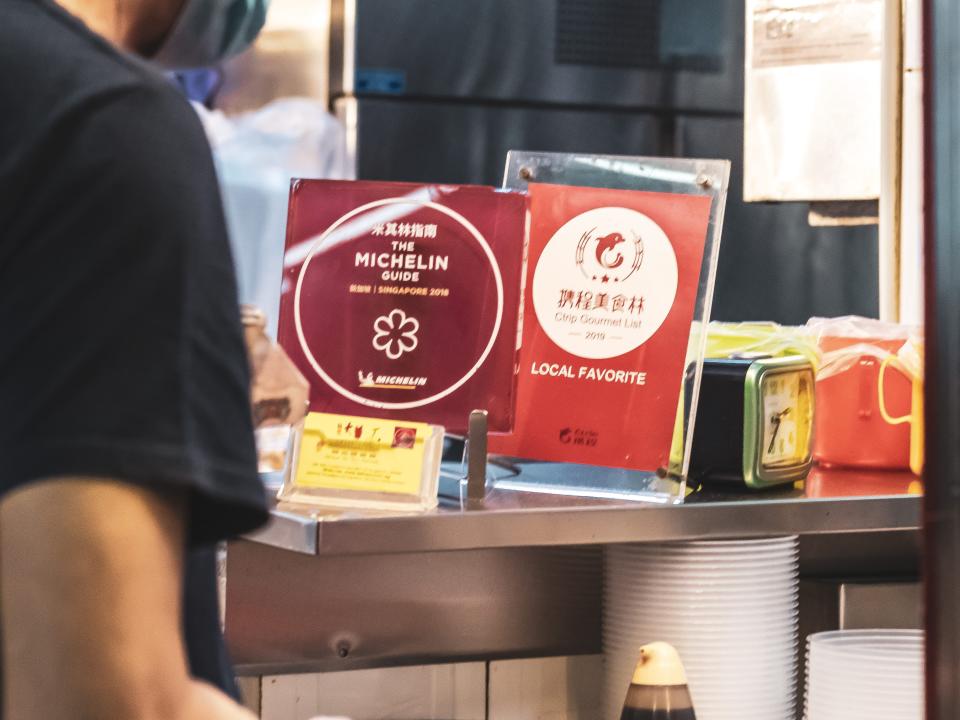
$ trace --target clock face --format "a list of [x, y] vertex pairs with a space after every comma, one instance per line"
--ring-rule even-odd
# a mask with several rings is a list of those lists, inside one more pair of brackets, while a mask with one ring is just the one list
[[812, 385], [809, 373], [802, 371], [766, 372], [761, 381], [760, 393], [762, 400], [761, 466], [765, 468], [789, 467], [805, 463], [808, 458], [811, 427], [811, 399]]

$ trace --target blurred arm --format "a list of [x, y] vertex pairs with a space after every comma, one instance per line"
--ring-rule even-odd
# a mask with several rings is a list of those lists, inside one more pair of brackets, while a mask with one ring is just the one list
[[2, 615], [4, 713], [6, 720], [92, 718], [142, 720], [247, 720], [253, 717], [217, 690], [189, 678], [182, 634], [181, 611], [184, 522], [182, 500], [132, 485], [103, 480], [65, 478], [33, 483], [7, 494], [0, 502], [0, 611]]

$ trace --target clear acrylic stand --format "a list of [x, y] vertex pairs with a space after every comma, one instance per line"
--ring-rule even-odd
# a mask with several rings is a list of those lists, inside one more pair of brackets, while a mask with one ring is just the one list
[[[730, 161], [511, 151], [507, 157], [503, 187], [526, 190], [529, 183], [536, 183], [707, 196], [711, 198], [710, 212], [681, 387], [669, 467], [635, 470], [554, 463], [518, 461], [519, 474], [495, 480], [493, 484], [499, 488], [617, 499], [644, 500], [662, 503], [682, 502], [684, 497], [707, 333], [701, 331], [709, 322], [722, 226], [729, 181]], [[653, 421], [674, 422], [671, 418]]]

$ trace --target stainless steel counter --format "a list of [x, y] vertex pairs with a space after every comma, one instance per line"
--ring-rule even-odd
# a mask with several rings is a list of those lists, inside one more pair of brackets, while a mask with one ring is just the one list
[[919, 551], [920, 501], [916, 480], [908, 475], [877, 473], [816, 473], [803, 488], [760, 493], [696, 492], [682, 505], [670, 506], [493, 490], [482, 504], [467, 507], [448, 501], [432, 513], [404, 516], [351, 513], [323, 514], [305, 507], [278, 507], [268, 528], [228, 547], [226, 634], [241, 674], [258, 674], [339, 670], [401, 664], [599, 652], [603, 575], [602, 546], [609, 543], [677, 541], [799, 534], [802, 576], [810, 578], [916, 577]]
[[[760, 536], [780, 534], [814, 535], [918, 529], [920, 525], [920, 495], [905, 494], [913, 477], [897, 473], [834, 473], [820, 476], [816, 493], [794, 488], [756, 493], [711, 491], [694, 493], [681, 505], [663, 505], [641, 502], [611, 501], [515, 491], [491, 491], [482, 505], [459, 504], [446, 500], [437, 511], [425, 514], [384, 516], [373, 513], [321, 513], [310, 507], [282, 506], [274, 510], [270, 525], [248, 539], [275, 547], [308, 554], [339, 555], [424, 552], [515, 547], [545, 547], [637, 542], [656, 542]], [[843, 497], [850, 490], [867, 494]]]

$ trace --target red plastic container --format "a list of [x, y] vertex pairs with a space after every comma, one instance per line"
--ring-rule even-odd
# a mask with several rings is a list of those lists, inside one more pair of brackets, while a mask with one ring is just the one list
[[[857, 355], [854, 349], [850, 367], [816, 381], [816, 410], [815, 414], [814, 459], [826, 466], [887, 469], [909, 469], [910, 447], [910, 428], [909, 424], [891, 425], [884, 420], [879, 409], [878, 380], [882, 358], [868, 352]], [[887, 411], [892, 416], [910, 415], [912, 379], [891, 364], [885, 374], [883, 391]], [[827, 353], [862, 344], [872, 346], [895, 355], [903, 344], [903, 340], [838, 337], [823, 337], [820, 341], [821, 352]]]

